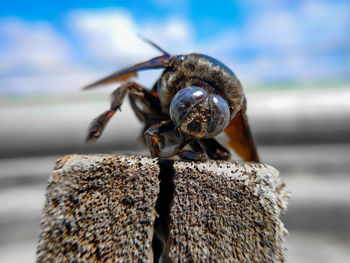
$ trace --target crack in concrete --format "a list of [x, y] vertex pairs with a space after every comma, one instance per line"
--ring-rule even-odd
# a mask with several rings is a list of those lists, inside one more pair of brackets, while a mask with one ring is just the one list
[[168, 241], [169, 236], [170, 232], [170, 211], [174, 193], [174, 185], [173, 181], [174, 177], [174, 170], [173, 166], [174, 162], [173, 160], [165, 159], [159, 159], [159, 163], [160, 172], [158, 176], [160, 181], [160, 191], [156, 203], [155, 208], [158, 215], [155, 220], [154, 225], [154, 233], [152, 243], [152, 248], [154, 255], [154, 262], [157, 263], [159, 262], [164, 263], [172, 262], [171, 261], [168, 255], [168, 250], [170, 245]]

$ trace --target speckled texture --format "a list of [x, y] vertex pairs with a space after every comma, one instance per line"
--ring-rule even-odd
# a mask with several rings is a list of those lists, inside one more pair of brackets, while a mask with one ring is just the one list
[[[37, 251], [37, 262], [153, 262], [152, 242], [156, 215], [155, 208], [159, 194], [159, 160], [145, 157], [106, 155], [68, 155], [58, 160], [48, 184], [40, 236]], [[197, 163], [174, 161], [174, 195], [170, 209], [170, 232], [164, 236], [168, 238], [167, 247], [163, 250], [168, 252], [166, 258], [173, 262], [284, 262], [284, 239], [287, 232], [279, 218], [286, 209], [288, 195], [284, 190], [277, 170], [269, 166], [252, 163], [236, 163], [212, 161]], [[169, 184], [163, 184], [162, 192], [170, 191]], [[163, 174], [162, 180], [173, 179]], [[162, 195], [168, 198], [172, 196]]]
[[173, 203], [171, 210], [171, 218], [170, 233], [168, 241], [170, 245], [169, 252], [170, 259], [175, 262], [284, 262], [285, 255], [284, 239], [288, 232], [279, 218], [280, 214], [286, 210], [288, 194], [283, 190], [284, 185], [281, 181], [277, 170], [269, 166], [252, 163], [241, 163], [219, 162], [212, 161], [204, 163], [191, 163], [175, 162], [175, 191]]
[[153, 226], [155, 218], [154, 208], [159, 190], [159, 182], [158, 178], [159, 168], [156, 159], [141, 157], [106, 155], [93, 155], [89, 156], [69, 155], [58, 160], [48, 184], [40, 236], [37, 249], [37, 262], [153, 262], [153, 254], [151, 244], [153, 236]]

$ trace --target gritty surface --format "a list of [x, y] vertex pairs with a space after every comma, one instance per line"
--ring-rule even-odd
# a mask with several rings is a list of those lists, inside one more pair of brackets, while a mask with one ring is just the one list
[[169, 241], [170, 245], [169, 253], [170, 259], [174, 262], [285, 262], [285, 252], [284, 239], [287, 232], [279, 218], [280, 214], [286, 209], [288, 195], [283, 189], [284, 185], [279, 178], [278, 171], [271, 167], [252, 163], [213, 162], [203, 163], [190, 163], [176, 162], [174, 166], [175, 170], [175, 192], [171, 214], [171, 220]]
[[[323, 145], [313, 146], [309, 145], [301, 146], [260, 147], [259, 152], [263, 160], [267, 161], [280, 171], [280, 175], [286, 183], [286, 188], [291, 194], [288, 204], [288, 212], [281, 217], [289, 232], [286, 242], [287, 250], [286, 262], [295, 263], [340, 263], [347, 262], [350, 257], [350, 200], [348, 190], [350, 183], [349, 173], [350, 169], [350, 146], [346, 144], [340, 145]], [[45, 192], [48, 178], [59, 156], [55, 155], [0, 160], [0, 248], [1, 262], [14, 263], [20, 262], [24, 263], [35, 262], [35, 256], [43, 205], [45, 201]]]
[[69, 155], [58, 160], [56, 166], [48, 184], [40, 237], [37, 249], [37, 262], [75, 262], [78, 258], [80, 262], [100, 262], [141, 261], [152, 262], [153, 258], [151, 243], [153, 235], [153, 225], [155, 217], [154, 207], [159, 189], [159, 182], [157, 176], [159, 172], [156, 160], [148, 158], [119, 156], [113, 155], [95, 155], [87, 156]]
[[[153, 262], [152, 244], [156, 214], [155, 207], [159, 193], [159, 169], [158, 160], [144, 157], [116, 155], [69, 155], [58, 160], [47, 187], [46, 200], [37, 251], [37, 262], [67, 262], [77, 260], [81, 262]], [[170, 231], [166, 245], [167, 257], [171, 262], [283, 262], [285, 257], [284, 238], [287, 232], [279, 218], [280, 214], [286, 209], [288, 195], [284, 190], [277, 170], [269, 166], [251, 163], [238, 163], [209, 161], [205, 163], [196, 163], [176, 161], [174, 165], [174, 193], [170, 207]]]

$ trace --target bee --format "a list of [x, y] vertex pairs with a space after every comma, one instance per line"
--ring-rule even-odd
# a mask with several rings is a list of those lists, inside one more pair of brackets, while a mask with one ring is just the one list
[[[217, 142], [215, 138], [220, 133], [225, 132], [229, 139], [229, 144], [243, 160], [259, 162], [259, 158], [246, 115], [246, 102], [241, 83], [233, 72], [221, 62], [207, 55], [195, 53], [183, 55], [171, 55], [152, 41], [146, 39], [144, 40], [160, 51], [162, 55], [121, 70], [84, 87], [85, 90], [101, 85], [117, 82], [123, 82], [112, 94], [112, 101], [110, 109], [106, 111], [93, 120], [88, 130], [87, 141], [96, 140], [101, 136], [106, 125], [113, 115], [120, 109], [124, 99], [128, 96], [132, 108], [136, 115], [144, 124], [143, 137], [153, 157], [169, 157], [177, 155], [182, 159], [196, 161], [204, 161], [208, 159], [221, 160], [227, 160], [231, 158], [230, 152]], [[128, 79], [137, 75], [138, 71], [147, 69], [164, 69], [160, 77], [156, 82], [152, 89], [146, 89], [139, 84]]]

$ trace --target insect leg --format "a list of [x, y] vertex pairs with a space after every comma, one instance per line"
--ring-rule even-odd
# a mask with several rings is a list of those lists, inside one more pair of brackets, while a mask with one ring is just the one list
[[118, 109], [119, 111], [126, 94], [131, 94], [135, 97], [142, 97], [144, 89], [141, 86], [134, 82], [125, 82], [112, 93], [112, 101], [110, 109], [106, 111], [93, 120], [89, 128], [87, 137], [87, 141], [97, 140], [102, 134], [105, 127], [109, 120], [114, 114]]
[[181, 150], [188, 142], [182, 136], [171, 120], [170, 120], [157, 123], [153, 125], [148, 129], [144, 132], [146, 143], [148, 144], [152, 157], [169, 157], [178, 154], [181, 159], [189, 160], [194, 161], [204, 161], [208, 159], [208, 157], [206, 154], [201, 142], [197, 141], [190, 142], [190, 146], [192, 143], [196, 144], [196, 148], [192, 151], [186, 150]]
[[160, 122], [169, 120], [169, 115], [162, 112], [162, 109], [158, 95], [158, 93], [154, 90], [148, 90], [144, 89], [142, 92], [142, 96], [135, 96], [131, 93], [129, 96], [130, 105], [138, 118], [140, 120], [144, 123], [144, 127], [141, 133], [141, 139], [144, 144], [147, 145], [145, 139], [144, 132], [153, 125]]
[[135, 113], [140, 120], [145, 122], [150, 121], [154, 119], [153, 123], [151, 124], [154, 124], [162, 120], [169, 119], [169, 115], [162, 113], [162, 110], [160, 102], [158, 96], [157, 92], [144, 89], [143, 88], [142, 93], [142, 94], [139, 92], [135, 95], [131, 92], [129, 98], [131, 106], [133, 109]]
[[198, 151], [198, 145], [200, 142], [200, 146], [209, 157], [210, 159], [217, 160], [229, 160], [231, 156], [230, 152], [226, 149], [213, 138], [208, 138], [198, 141], [194, 141], [190, 143], [190, 144], [193, 149], [193, 150]]
[[150, 150], [152, 157], [169, 157], [175, 154], [183, 147], [182, 138], [180, 133], [171, 120], [166, 121], [162, 121], [151, 126], [144, 132], [145, 140]]
[[[182, 150], [178, 152], [179, 157], [182, 159], [193, 161], [199, 161], [203, 162], [207, 160], [208, 158], [207, 154], [205, 153], [202, 147], [198, 144], [198, 146], [195, 151], [186, 150]], [[201, 147], [202, 149], [200, 149]]]

